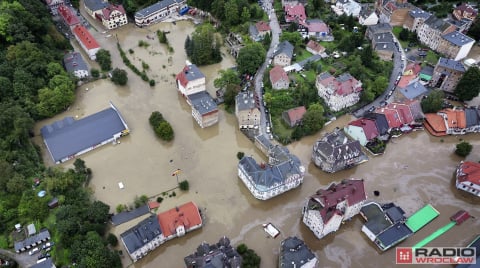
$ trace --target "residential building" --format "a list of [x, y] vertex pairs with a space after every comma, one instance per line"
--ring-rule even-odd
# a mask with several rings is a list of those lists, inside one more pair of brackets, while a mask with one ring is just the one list
[[273, 65], [279, 65], [283, 67], [290, 65], [293, 57], [293, 54], [294, 46], [287, 41], [284, 41], [279, 44], [278, 45], [273, 56]]
[[432, 14], [421, 9], [417, 7], [414, 7], [413, 9], [408, 12], [408, 15], [403, 26], [404, 27], [413, 32], [418, 32], [418, 30], [424, 23]]
[[415, 82], [411, 83], [405, 87], [401, 88], [399, 88], [399, 91], [401, 95], [404, 99], [408, 99], [411, 100], [420, 98], [426, 95], [428, 91], [426, 87], [416, 80]]
[[190, 94], [186, 96], [187, 103], [191, 106], [192, 110], [192, 115], [193, 117], [201, 128], [208, 127], [218, 123], [219, 111], [217, 105], [213, 99], [207, 91], [202, 91], [196, 93]]
[[358, 141], [363, 147], [369, 142], [376, 138], [379, 134], [374, 120], [365, 118], [361, 118], [350, 122], [344, 127], [344, 131], [347, 135], [353, 139]]
[[58, 14], [58, 8], [60, 5], [64, 5], [64, 0], [47, 0], [45, 1], [47, 6], [50, 11], [50, 12], [53, 16], [57, 16]]
[[390, 24], [386, 23], [379, 23], [379, 24], [368, 26], [366, 32], [366, 37], [371, 40], [373, 39], [376, 34], [387, 33], [391, 33], [393, 28], [392, 27]]
[[215, 244], [211, 245], [206, 242], [202, 242], [197, 248], [196, 252], [184, 258], [184, 261], [187, 268], [209, 268], [207, 267], [216, 268], [241, 268], [242, 264], [242, 258], [236, 250], [230, 243], [230, 239], [224, 236]]
[[419, 78], [421, 83], [424, 84], [428, 84], [431, 80], [433, 75], [434, 67], [427, 64], [428, 65], [423, 66], [419, 74]]
[[288, 110], [283, 112], [282, 114], [282, 118], [290, 128], [294, 127], [298, 125], [302, 122], [303, 117], [306, 112], [306, 110], [305, 106], [300, 106]]
[[471, 162], [469, 161], [463, 162], [463, 160], [457, 168], [456, 173], [456, 188], [467, 192], [480, 197], [480, 164], [476, 162]]
[[364, 26], [368, 26], [375, 25], [378, 23], [379, 19], [378, 15], [377, 15], [375, 10], [374, 7], [368, 4], [363, 4], [362, 7], [361, 11], [360, 11], [358, 19], [359, 19], [359, 23]]
[[300, 32], [303, 38], [310, 38], [310, 37], [314, 38], [318, 40], [329, 41], [333, 41], [333, 38], [330, 33], [330, 29], [326, 23], [321, 20], [317, 19], [307, 19], [309, 20], [302, 21], [298, 23], [298, 30], [296, 31]]
[[456, 27], [453, 25], [432, 15], [427, 19], [425, 21], [418, 30], [417, 35], [418, 38], [421, 43], [429, 47], [430, 49], [437, 50], [439, 45], [440, 41], [444, 35], [449, 33], [455, 31]]
[[253, 40], [258, 42], [259, 41], [263, 40], [266, 35], [271, 34], [271, 29], [268, 23], [269, 22], [260, 21], [256, 23], [253, 25], [252, 23], [249, 27], [249, 32], [250, 36]]
[[480, 131], [480, 119], [479, 110], [476, 108], [468, 108], [463, 110], [453, 109], [446, 109], [439, 111], [436, 113], [430, 113], [425, 115], [425, 120], [424, 124], [427, 130], [434, 136], [457, 135], [461, 135], [469, 133], [476, 133]]
[[420, 72], [422, 67], [421, 67], [420, 63], [415, 62], [413, 63], [408, 63], [403, 72], [403, 75], [412, 75], [416, 77]]
[[430, 82], [430, 86], [437, 88], [450, 93], [453, 93], [458, 83], [463, 76], [466, 70], [464, 66], [460, 61], [456, 61], [451, 59], [440, 57], [434, 69], [432, 78]]
[[[344, 14], [347, 16], [351, 16], [355, 18], [358, 18], [359, 15], [361, 10], [361, 5], [358, 3], [352, 0], [350, 0], [345, 3], [344, 3], [342, 7], [343, 11], [343, 15]], [[340, 0], [336, 2], [338, 3], [343, 1], [341, 0]]]
[[387, 107], [380, 107], [375, 109], [375, 113], [382, 114], [384, 114], [387, 120], [389, 128], [389, 130], [396, 128], [400, 128], [403, 124], [403, 123], [400, 117], [398, 110], [391, 106], [390, 107], [386, 106]]
[[292, 155], [286, 147], [271, 144], [269, 140], [264, 138], [260, 139], [256, 138], [256, 142], [262, 142], [261, 147], [265, 148], [269, 161], [268, 165], [264, 163], [258, 164], [251, 156], [246, 156], [241, 159], [238, 165], [238, 176], [256, 199], [263, 200], [267, 200], [299, 186], [303, 183], [305, 169], [296, 155]]
[[302, 240], [295, 236], [296, 237], [289, 237], [283, 240], [281, 244], [279, 255], [278, 268], [314, 268], [319, 266], [319, 261], [315, 255]]
[[299, 4], [303, 4], [305, 6], [307, 4], [307, 0], [281, 0], [282, 7], [287, 6], [285, 5], [289, 5], [293, 6]]
[[360, 100], [360, 94], [362, 90], [362, 85], [361, 81], [357, 80], [348, 73], [345, 73], [337, 77], [332, 76], [329, 72], [325, 72], [318, 75], [316, 79], [316, 85], [318, 92], [319, 96], [324, 99], [326, 104], [329, 106], [332, 111], [339, 111], [345, 108], [352, 106]]
[[165, 242], [174, 238], [183, 236], [187, 233], [203, 227], [203, 221], [200, 210], [196, 204], [192, 202], [188, 202], [167, 211], [159, 213], [158, 215], [153, 215], [143, 220], [135, 226], [126, 231], [120, 235], [122, 242], [131, 258], [135, 262], [142, 258]]
[[165, 242], [166, 241], [156, 215], [151, 215], [151, 216], [139, 222], [138, 224], [124, 232], [119, 236], [127, 252], [134, 262], [135, 262], [142, 258]]
[[313, 195], [308, 198], [303, 208], [302, 215], [303, 213], [302, 221], [314, 234], [319, 240], [330, 233], [335, 232], [340, 228], [343, 222], [349, 220], [359, 213], [367, 198], [365, 191], [363, 180], [353, 179], [346, 179], [337, 184], [332, 182], [326, 189], [320, 189]]
[[387, 120], [384, 114], [372, 113], [368, 113], [364, 115], [364, 118], [374, 120], [376, 127], [380, 136], [384, 136], [388, 134], [389, 127], [388, 124]]
[[394, 57], [394, 53], [397, 49], [394, 43], [377, 43], [373, 48], [377, 53], [377, 54], [381, 60], [388, 61], [392, 61]]
[[177, 88], [182, 95], [185, 96], [196, 93], [201, 92], [206, 90], [206, 79], [204, 75], [196, 65], [191, 63], [187, 61], [185, 66], [181, 72], [177, 74], [176, 78], [176, 82]]
[[100, 15], [102, 12], [102, 10], [108, 6], [108, 2], [107, 1], [99, 0], [84, 0], [84, 6], [85, 10], [92, 18], [96, 18], [96, 15]]
[[467, 25], [465, 27], [465, 33], [470, 28], [472, 24], [476, 19], [478, 15], [478, 10], [476, 9], [471, 5], [467, 3], [462, 3], [462, 4], [458, 6], [453, 10], [452, 15], [453, 18], [458, 21], [462, 21], [466, 22]]
[[438, 52], [448, 58], [458, 61], [464, 59], [469, 53], [475, 42], [475, 40], [457, 31], [453, 31], [453, 32], [443, 35], [438, 46], [437, 51]]
[[101, 21], [105, 28], [109, 29], [114, 29], [127, 24], [128, 22], [127, 15], [122, 5], [110, 4], [107, 5], [107, 6], [102, 9], [100, 14], [96, 13], [95, 17]]
[[362, 227], [362, 231], [381, 251], [385, 251], [403, 241], [414, 234], [405, 223], [406, 220], [405, 213], [401, 208], [392, 203], [381, 205], [375, 202], [370, 202], [361, 207], [360, 214], [366, 222]]
[[272, 88], [278, 90], [283, 89], [287, 89], [289, 88], [290, 80], [287, 74], [284, 69], [280, 66], [279, 65], [275, 65], [269, 72], [269, 76], [271, 84], [272, 84]]
[[313, 40], [309, 40], [309, 41], [306, 46], [306, 50], [314, 55], [318, 55], [324, 53], [325, 51], [325, 47], [324, 47], [320, 44], [317, 42]]
[[408, 0], [376, 0], [376, 3], [375, 3], [377, 11], [379, 14], [379, 19], [380, 23], [388, 23], [392, 26], [403, 26], [408, 16], [408, 12], [415, 7], [406, 1]]
[[24, 252], [41, 244], [50, 240], [51, 236], [48, 230], [46, 229], [42, 229], [38, 234], [31, 236], [28, 237], [23, 240], [14, 242], [14, 249], [16, 253], [19, 253]]
[[235, 101], [235, 114], [238, 121], [239, 127], [241, 129], [250, 129], [254, 128], [257, 129], [260, 124], [261, 113], [259, 109], [259, 105], [256, 100], [254, 96], [254, 92], [246, 91], [248, 92], [241, 92], [236, 96]]
[[96, 60], [96, 54], [101, 48], [97, 42], [87, 29], [84, 26], [80, 25], [76, 25], [73, 29], [73, 33], [75, 37], [79, 44], [82, 48], [87, 54], [91, 60]]
[[61, 18], [61, 20], [66, 27], [71, 29], [72, 28], [75, 26], [80, 24], [80, 21], [76, 14], [73, 12], [71, 8], [63, 4], [61, 5], [59, 5], [57, 9], [59, 14]]
[[372, 42], [373, 47], [374, 47], [378, 44], [386, 44], [384, 43], [390, 44], [394, 44], [393, 34], [391, 32], [387, 32], [385, 33], [378, 33], [373, 35]]
[[177, 12], [186, 5], [186, 0], [162, 0], [136, 12], [134, 16], [135, 20], [135, 24], [140, 27], [148, 26], [152, 24], [160, 22], [164, 20], [174, 13]]
[[62, 120], [57, 121], [49, 125], [43, 126], [40, 130], [47, 149], [53, 161], [57, 164], [67, 161], [101, 146], [112, 142], [116, 142], [119, 138], [128, 134], [130, 130], [117, 108], [110, 102], [110, 107], [97, 113], [87, 116], [84, 118], [76, 120], [72, 117], [66, 117]]
[[468, 28], [466, 27], [470, 27], [470, 25], [471, 21], [467, 20], [468, 19], [456, 20], [451, 18], [447, 18], [447, 20], [448, 22], [456, 27], [456, 31], [466, 34], [468, 32]]
[[79, 52], [70, 52], [66, 54], [65, 54], [63, 59], [63, 63], [65, 68], [67, 72], [72, 74], [79, 79], [86, 78], [89, 76], [89, 71], [88, 67], [86, 63]]
[[368, 161], [368, 158], [362, 150], [359, 141], [349, 139], [342, 130], [336, 128], [333, 132], [327, 133], [320, 139], [315, 142], [313, 146], [312, 160], [316, 166], [327, 172], [332, 173], [355, 166]]
[[300, 4], [292, 5], [288, 5], [288, 4], [284, 6], [285, 18], [286, 23], [297, 22], [295, 23], [304, 22], [306, 19], [306, 15], [304, 5], [299, 3]]

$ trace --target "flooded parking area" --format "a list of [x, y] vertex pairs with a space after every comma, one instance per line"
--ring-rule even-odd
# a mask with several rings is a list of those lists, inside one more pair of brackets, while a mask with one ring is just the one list
[[[192, 200], [205, 211], [206, 218], [204, 228], [167, 242], [132, 266], [137, 267], [184, 267], [183, 258], [193, 252], [202, 241], [214, 243], [222, 236], [227, 235], [234, 245], [245, 243], [262, 257], [262, 267], [276, 267], [281, 240], [289, 236], [299, 236], [316, 253], [323, 267], [391, 267], [396, 262], [394, 249], [381, 254], [360, 230], [363, 222], [359, 216], [344, 224], [339, 231], [319, 240], [301, 221], [301, 209], [307, 197], [332, 182], [348, 178], [364, 179], [369, 200], [381, 202], [394, 202], [405, 210], [407, 217], [429, 202], [440, 212], [440, 216], [400, 245], [410, 247], [438, 228], [448, 223], [450, 216], [459, 209], [465, 209], [473, 216], [480, 217], [480, 201], [455, 189], [453, 172], [462, 159], [454, 155], [455, 145], [461, 138], [473, 144], [474, 148], [467, 160], [480, 161], [480, 136], [475, 134], [459, 137], [436, 138], [423, 131], [407, 134], [390, 142], [385, 155], [371, 158], [368, 162], [354, 168], [333, 174], [324, 173], [310, 161], [313, 143], [326, 132], [343, 126], [354, 118], [343, 116], [320, 132], [288, 146], [291, 152], [298, 156], [307, 169], [303, 185], [268, 201], [255, 200], [237, 176], [237, 152], [241, 151], [259, 161], [267, 161], [264, 157], [238, 128], [235, 116], [220, 109], [219, 124], [203, 129], [197, 125], [185, 100], [176, 91], [174, 77], [184, 66], [186, 58], [183, 47], [186, 36], [195, 29], [191, 22], [161, 23], [144, 30], [130, 24], [118, 30], [109, 38], [98, 32], [93, 33], [102, 46], [110, 50], [114, 67], [125, 69], [116, 47], [117, 38], [125, 52], [132, 48], [131, 61], [140, 68], [142, 60], [151, 67], [147, 74], [158, 82], [153, 88], [128, 70], [129, 83], [123, 87], [117, 87], [107, 80], [100, 80], [83, 85], [77, 89], [77, 100], [67, 111], [53, 118], [38, 123], [35, 130], [37, 143], [43, 148], [45, 163], [53, 166], [39, 135], [42, 126], [67, 116], [80, 118], [107, 108], [110, 100], [116, 105], [130, 128], [131, 134], [120, 139], [121, 144], [109, 144], [81, 156], [94, 173], [90, 185], [96, 198], [110, 205], [112, 213], [118, 204], [129, 204], [139, 195], [155, 196], [176, 186], [176, 180], [171, 173], [180, 168], [179, 180], [189, 180], [190, 188], [188, 192], [176, 191], [177, 196], [165, 198], [158, 211], [164, 211]], [[480, 221], [471, 219], [432, 242], [430, 246], [464, 246], [473, 239], [480, 229]], [[150, 113], [159, 110], [171, 124], [175, 132], [175, 139], [167, 144], [156, 138], [148, 122]], [[221, 63], [200, 68], [207, 78], [207, 90], [214, 96], [213, 82], [218, 70], [234, 66], [234, 59], [226, 53]], [[158, 41], [154, 32], [159, 29], [169, 31], [168, 38], [175, 51], [172, 55]], [[272, 222], [282, 233], [274, 240], [264, 232], [261, 224]], [[111, 232], [119, 235], [142, 219], [138, 219], [112, 228]], [[125, 253], [122, 259], [125, 268], [132, 262]], [[151, 44], [145, 48], [138, 47], [138, 40], [143, 40]], [[73, 160], [61, 165], [66, 168], [72, 167]], [[381, 193], [377, 198], [372, 192], [376, 190]], [[119, 182], [123, 182], [124, 190], [118, 187]], [[123, 245], [118, 247], [125, 252]]]

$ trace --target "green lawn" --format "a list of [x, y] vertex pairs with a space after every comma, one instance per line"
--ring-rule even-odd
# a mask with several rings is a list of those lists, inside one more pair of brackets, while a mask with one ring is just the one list
[[393, 33], [399, 42], [400, 42], [403, 49], [408, 47], [408, 43], [410, 42], [407, 41], [403, 41], [399, 39], [399, 34], [402, 30], [403, 28], [400, 26], [394, 26], [392, 30]]
[[294, 61], [299, 62], [308, 58], [312, 56], [313, 54], [308, 51], [304, 49], [302, 49], [297, 53], [296, 58], [296, 60]]
[[426, 61], [432, 65], [436, 65], [438, 61], [439, 57], [439, 55], [435, 52], [431, 50], [430, 49], [427, 53], [427, 56], [425, 58]]
[[279, 138], [279, 140], [290, 139], [291, 135], [292, 134], [294, 129], [286, 127], [280, 114], [280, 116], [278, 116], [272, 117], [273, 131]]

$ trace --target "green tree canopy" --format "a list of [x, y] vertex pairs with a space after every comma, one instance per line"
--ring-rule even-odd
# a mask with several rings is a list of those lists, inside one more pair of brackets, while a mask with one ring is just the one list
[[100, 49], [96, 54], [96, 60], [99, 64], [102, 70], [103, 71], [107, 71], [111, 70], [111, 55], [109, 51], [104, 49]]
[[465, 157], [469, 155], [473, 148], [473, 147], [469, 142], [463, 141], [459, 143], [456, 146], [455, 154], [459, 155], [457, 156]]
[[71, 254], [73, 259], [79, 267], [92, 268], [112, 268], [121, 267], [121, 262], [119, 257], [117, 253], [112, 251], [108, 248], [104, 246], [102, 239], [98, 233], [90, 231], [85, 236], [80, 239], [76, 239], [72, 246]]
[[55, 75], [50, 81], [48, 87], [44, 88], [39, 91], [39, 102], [37, 108], [39, 114], [44, 117], [50, 117], [56, 114], [61, 111], [65, 110], [74, 100], [75, 96], [74, 91], [75, 86], [72, 81], [68, 76], [60, 75]]
[[463, 101], [467, 101], [471, 100], [479, 95], [480, 91], [480, 68], [473, 66], [468, 69], [460, 80], [454, 92], [459, 99]]
[[241, 74], [254, 74], [260, 66], [265, 60], [266, 52], [262, 45], [259, 43], [251, 43], [240, 49], [239, 54], [237, 59], [237, 63], [238, 69]]
[[425, 113], [434, 113], [442, 109], [444, 94], [443, 92], [439, 90], [434, 90], [436, 91], [431, 92], [426, 98], [422, 99], [421, 103], [422, 111]]
[[300, 33], [296, 31], [294, 32], [282, 32], [281, 36], [280, 37], [280, 42], [287, 41], [291, 43], [294, 47], [298, 47], [299, 45], [303, 43], [303, 39]]
[[214, 81], [214, 85], [216, 88], [223, 89], [227, 87], [229, 85], [238, 85], [242, 82], [241, 81], [238, 74], [235, 70], [231, 69], [223, 69], [219, 71], [220, 77], [215, 79]]
[[125, 70], [117, 68], [116, 68], [112, 71], [112, 75], [111, 79], [113, 83], [119, 85], [123, 86], [126, 85], [128, 80], [127, 73]]
[[220, 50], [221, 41], [215, 32], [215, 28], [211, 24], [205, 23], [195, 28], [195, 29], [190, 40], [185, 42], [185, 46], [186, 52], [188, 56], [194, 64], [201, 65], [206, 65], [220, 62], [222, 59], [221, 55]]

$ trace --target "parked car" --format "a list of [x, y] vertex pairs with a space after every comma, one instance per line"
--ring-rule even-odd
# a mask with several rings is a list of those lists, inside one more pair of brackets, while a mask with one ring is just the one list
[[42, 249], [46, 249], [49, 248], [55, 244], [54, 242], [48, 242], [42, 246]]
[[375, 110], [375, 106], [373, 106], [369, 108], [368, 111], [369, 112], [373, 112]]
[[35, 254], [39, 252], [40, 251], [38, 247], [36, 248], [35, 248], [29, 251], [29, 254], [30, 256]]
[[47, 254], [43, 254], [38, 257], [38, 260], [51, 257], [50, 253], [45, 253]]

